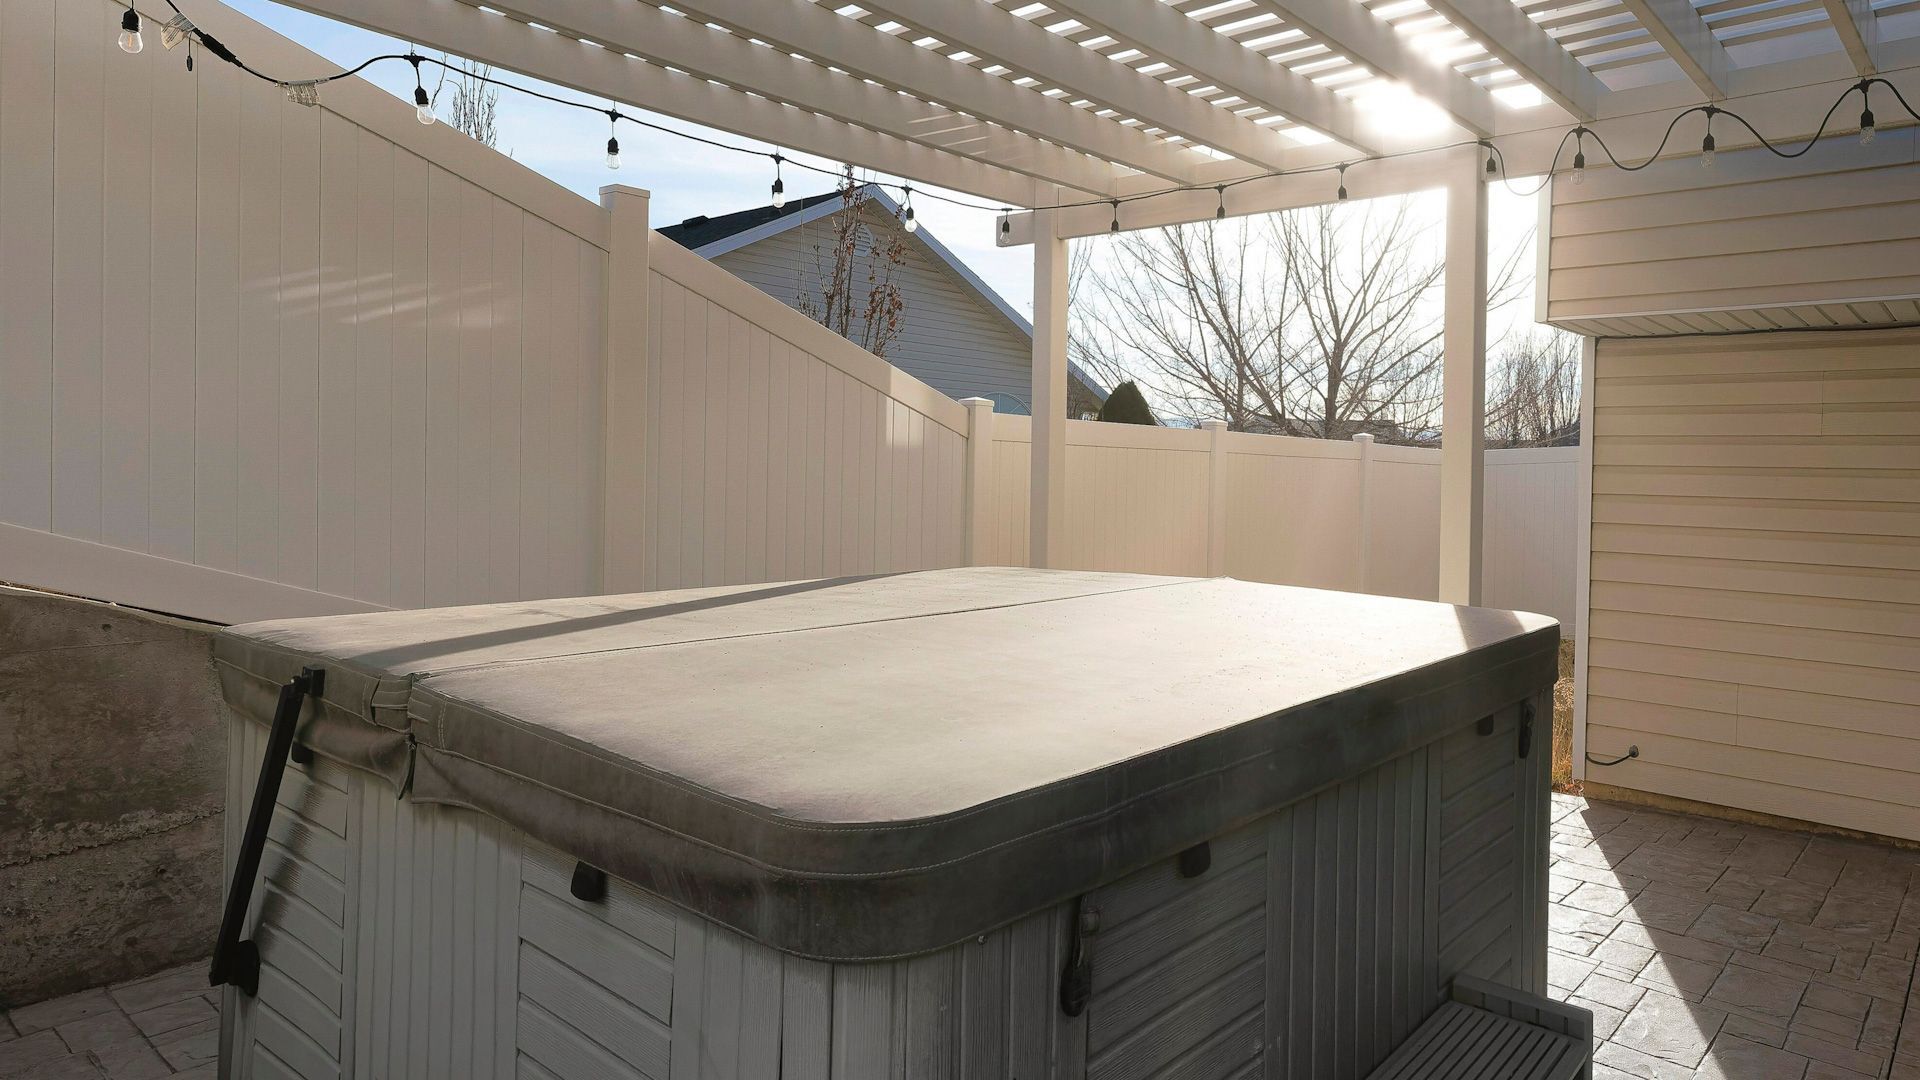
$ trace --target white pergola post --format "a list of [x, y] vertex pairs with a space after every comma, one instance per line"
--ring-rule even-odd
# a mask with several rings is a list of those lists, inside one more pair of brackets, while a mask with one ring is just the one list
[[603, 425], [604, 461], [602, 484], [601, 590], [610, 594], [645, 589], [645, 463], [649, 312], [649, 191], [622, 185], [602, 187], [599, 197], [609, 222], [609, 248], [603, 335], [605, 382]]
[[1031, 366], [1031, 479], [1030, 565], [1044, 569], [1058, 566], [1064, 546], [1066, 426], [1068, 261], [1066, 240], [1057, 236], [1054, 226], [1055, 210], [1042, 210], [1035, 213], [1032, 361]]
[[1465, 148], [1446, 166], [1447, 182], [1444, 306], [1444, 361], [1438, 599], [1448, 603], [1474, 605], [1481, 602], [1482, 581], [1486, 351], [1486, 314], [1488, 283], [1487, 196], [1478, 148]]

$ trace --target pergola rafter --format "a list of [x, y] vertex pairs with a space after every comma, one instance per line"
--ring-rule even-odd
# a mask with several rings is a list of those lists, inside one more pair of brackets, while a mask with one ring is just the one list
[[946, 60], [895, 35], [879, 32], [849, 33], [849, 21], [825, 7], [802, 0], [684, 0], [678, 9], [761, 38], [817, 61], [890, 86], [913, 86], [931, 99], [971, 116], [1019, 130], [1045, 140], [1174, 183], [1191, 182], [1202, 159], [1194, 151], [1114, 123], [1060, 100], [1039, 95], [966, 65]]
[[1688, 0], [1621, 0], [1624, 4], [1701, 92], [1711, 101], [1726, 98], [1732, 64], [1720, 42]]
[[1302, 76], [1163, 4], [1124, 4], [1093, 0], [1053, 0], [1051, 6], [1060, 14], [1070, 16], [1143, 53], [1152, 52], [1185, 69], [1208, 72], [1211, 82], [1246, 100], [1293, 119], [1355, 149], [1371, 153], [1381, 148], [1378, 140], [1361, 131], [1353, 104]]
[[1598, 115], [1599, 101], [1607, 92], [1603, 83], [1509, 0], [1429, 0], [1429, 5], [1507, 65], [1524, 76], [1542, 92], [1577, 119], [1590, 121]]
[[1033, 22], [979, 0], [875, 0], [858, 6], [928, 33], [946, 44], [994, 58], [1007, 69], [1037, 80], [1041, 92], [1057, 88], [1110, 109], [1123, 117], [1169, 132], [1262, 169], [1285, 168], [1287, 143], [1275, 132], [1054, 33]]
[[745, 92], [662, 64], [652, 63], [453, 0], [424, 0], [420, 3], [393, 4], [382, 0], [293, 0], [298, 7], [584, 92], [778, 145], [795, 147], [922, 181], [963, 189], [1011, 205], [1030, 205], [1036, 182], [1031, 174], [805, 110], [769, 97]]
[[1333, 43], [1326, 48], [1344, 50], [1353, 61], [1369, 66], [1377, 74], [1400, 81], [1414, 92], [1442, 108], [1460, 127], [1477, 136], [1491, 135], [1496, 129], [1496, 103], [1488, 91], [1464, 76], [1421, 57], [1392, 27], [1352, 0], [1254, 0], [1254, 8], [1277, 16], [1315, 41]]

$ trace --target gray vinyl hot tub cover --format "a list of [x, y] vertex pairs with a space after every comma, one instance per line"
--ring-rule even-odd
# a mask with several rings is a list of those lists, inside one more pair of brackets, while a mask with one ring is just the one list
[[413, 799], [466, 805], [501, 818], [538, 839], [790, 954], [837, 960], [877, 959], [934, 950], [1089, 890], [1537, 693], [1555, 680], [1558, 625], [1543, 616], [1235, 581], [974, 567], [870, 577], [262, 622], [227, 629], [215, 645], [225, 695], [239, 711], [265, 722], [279, 685], [310, 664], [327, 669], [323, 699], [303, 716], [299, 738], [321, 754], [381, 775]]

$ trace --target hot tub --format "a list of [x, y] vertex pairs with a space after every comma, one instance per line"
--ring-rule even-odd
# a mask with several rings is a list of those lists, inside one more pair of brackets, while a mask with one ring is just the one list
[[226, 989], [223, 1040], [231, 1077], [1146, 1077], [1362, 1077], [1441, 1005], [1456, 975], [1544, 993], [1547, 776], [1558, 626], [1542, 616], [1242, 582], [976, 567], [874, 577], [292, 620], [232, 627], [215, 646], [230, 721], [229, 922], [215, 966]]

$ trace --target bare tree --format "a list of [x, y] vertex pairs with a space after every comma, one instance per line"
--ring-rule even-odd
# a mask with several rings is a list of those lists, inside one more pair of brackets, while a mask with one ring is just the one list
[[500, 91], [498, 86], [486, 81], [492, 77], [494, 69], [489, 65], [461, 58], [454, 58], [443, 52], [440, 56], [439, 78], [430, 99], [433, 106], [437, 108], [440, 96], [447, 87], [450, 71], [453, 76], [451, 101], [446, 123], [491, 148], [498, 146], [497, 105]]
[[[1104, 267], [1082, 258], [1072, 278], [1078, 308], [1072, 341], [1078, 361], [1115, 380], [1130, 373], [1151, 387], [1165, 411], [1193, 418], [1222, 416], [1232, 429], [1333, 438], [1369, 431], [1384, 441], [1429, 441], [1438, 421], [1442, 366], [1440, 303], [1445, 260], [1428, 253], [1411, 198], [1299, 210], [1263, 218], [1122, 234]], [[1489, 307], [1503, 306], [1523, 291], [1518, 272], [1524, 242], [1499, 262], [1489, 289]]]
[[817, 295], [801, 294], [798, 304], [799, 311], [880, 358], [902, 329], [905, 300], [893, 276], [906, 262], [905, 231], [896, 221], [875, 227], [866, 208], [873, 202], [870, 187], [856, 182], [849, 170], [840, 185], [841, 210], [829, 218], [828, 245], [814, 244]]
[[1494, 362], [1489, 377], [1486, 435], [1489, 445], [1504, 447], [1557, 445], [1578, 437], [1581, 382], [1576, 338], [1556, 330], [1530, 333], [1506, 346]]

